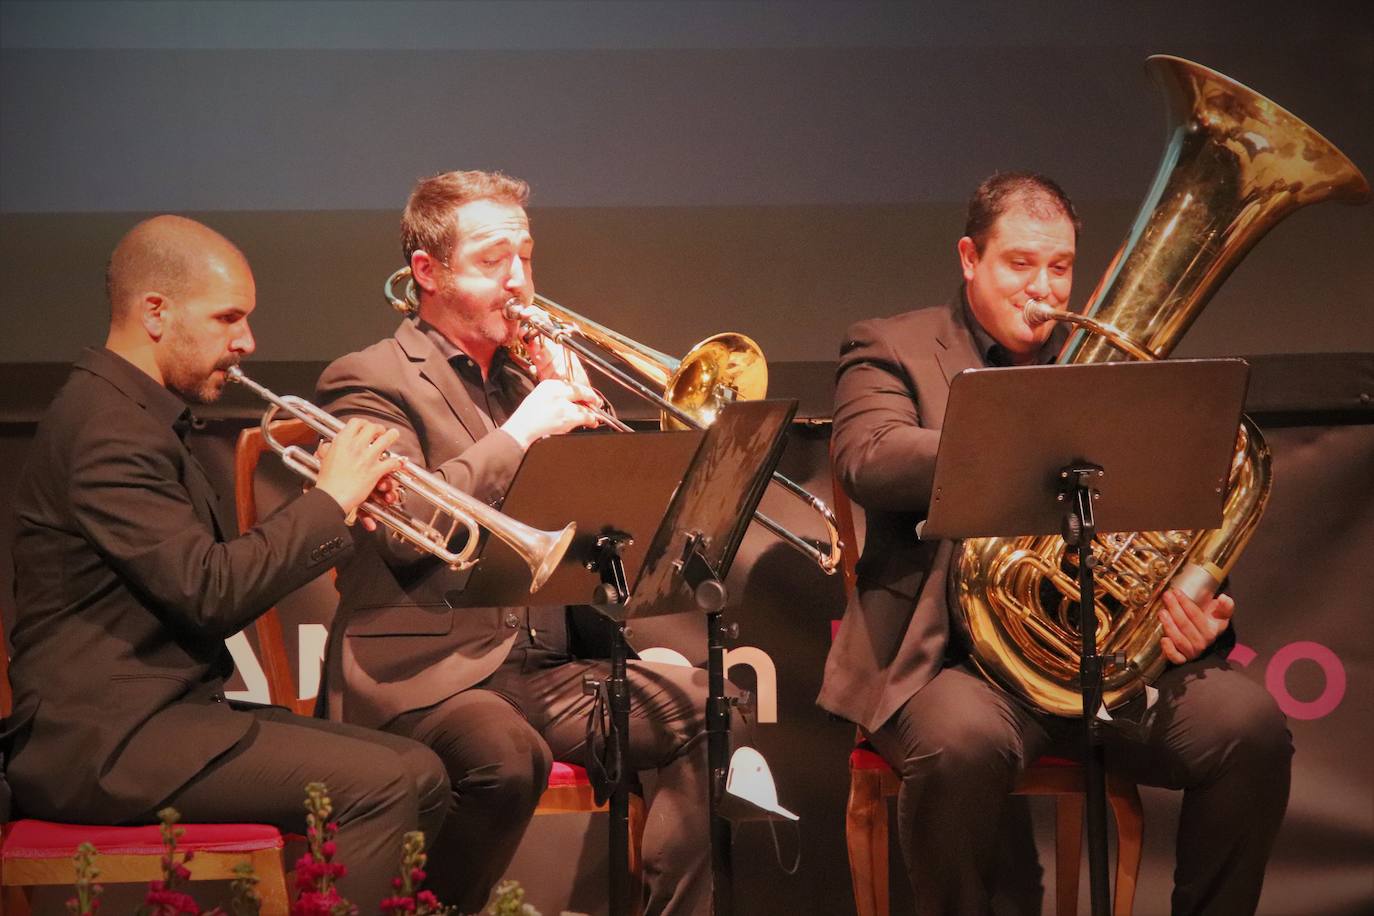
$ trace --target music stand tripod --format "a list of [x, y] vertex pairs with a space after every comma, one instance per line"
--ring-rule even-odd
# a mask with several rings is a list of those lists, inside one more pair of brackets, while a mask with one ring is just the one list
[[[631, 773], [627, 772], [629, 700], [626, 666], [629, 650], [624, 634], [629, 619], [699, 610], [718, 616], [725, 597], [722, 581], [779, 455], [795, 402], [753, 401], [727, 405], [709, 430], [551, 437], [532, 445], [500, 506], [505, 513], [540, 528], [557, 528], [573, 520], [579, 530], [558, 568], [532, 600], [528, 593], [529, 571], [505, 543], [489, 537], [466, 588], [454, 598], [455, 606], [494, 607], [528, 604], [591, 604], [611, 622], [610, 676], [584, 686], [605, 696], [610, 723], [603, 767], [610, 817], [609, 903], [612, 916], [630, 913], [628, 804]], [[728, 753], [728, 701], [724, 694], [723, 659], [709, 673], [708, 748], [713, 772]], [[713, 818], [713, 853], [717, 832]], [[716, 803], [713, 777], [712, 810]]]
[[[1103, 703], [1103, 679], [1110, 666], [1126, 660], [1097, 654], [1094, 539], [1098, 532], [1200, 530], [1219, 526], [1249, 367], [1241, 359], [1221, 359], [964, 370], [952, 380], [937, 457], [930, 509], [918, 532], [922, 540], [1060, 534], [1077, 555], [1081, 649], [1078, 683], [1082, 694], [1086, 808], [1092, 913], [1105, 916], [1110, 906], [1106, 846], [1106, 793], [1101, 728], [1112, 720]], [[977, 658], [978, 666], [997, 680], [998, 659]], [[1027, 404], [1051, 405], [1045, 410], [1027, 410]]]
[[710, 428], [651, 551], [652, 559], [646, 563], [628, 612], [639, 618], [697, 610], [705, 615], [708, 642], [707, 665], [708, 676], [707, 727], [714, 915], [730, 916], [733, 912], [732, 820], [780, 818], [779, 814], [725, 792], [730, 759], [730, 709], [734, 702], [726, 695], [724, 658], [727, 629], [722, 617], [728, 594], [723, 583], [782, 453], [788, 426], [795, 412], [796, 401], [763, 400], [732, 403], [724, 407]]

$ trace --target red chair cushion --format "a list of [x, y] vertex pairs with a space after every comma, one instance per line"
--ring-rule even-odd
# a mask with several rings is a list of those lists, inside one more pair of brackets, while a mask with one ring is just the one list
[[549, 781], [549, 787], [564, 787], [590, 785], [590, 781], [584, 768], [578, 765], [559, 762], [555, 761], [552, 766]]
[[[90, 842], [104, 855], [162, 855], [163, 848], [159, 826], [116, 827], [58, 823], [29, 819], [7, 824], [1, 857], [6, 860], [71, 857], [82, 842]], [[183, 851], [246, 852], [283, 848], [282, 834], [274, 827], [254, 824], [182, 824], [183, 835], [178, 839], [178, 849]]]
[[849, 764], [851, 770], [884, 770], [891, 769], [885, 759], [875, 751], [861, 746], [855, 748], [851, 753]]

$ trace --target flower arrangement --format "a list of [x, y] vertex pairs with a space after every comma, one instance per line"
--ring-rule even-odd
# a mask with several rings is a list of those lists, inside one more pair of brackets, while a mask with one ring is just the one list
[[290, 910], [291, 916], [355, 916], [357, 909], [339, 894], [335, 882], [347, 874], [347, 866], [333, 861], [337, 849], [334, 838], [339, 825], [331, 820], [332, 804], [323, 783], [313, 782], [306, 786], [307, 832], [308, 849], [296, 863], [296, 887], [298, 895]]
[[103, 892], [103, 887], [95, 881], [101, 872], [93, 865], [97, 851], [91, 843], [86, 842], [79, 845], [73, 860], [76, 872], [75, 896], [66, 902], [66, 910], [74, 916], [97, 916], [100, 905], [100, 897]]
[[[178, 851], [178, 841], [185, 831], [177, 826], [181, 815], [170, 806], [158, 812], [164, 853], [161, 859], [162, 878], [151, 881], [137, 916], [261, 916], [261, 898], [255, 889], [259, 881], [248, 861], [235, 866], [228, 912], [219, 907], [204, 912], [183, 886], [190, 881], [194, 851]], [[307, 851], [296, 861], [296, 898], [289, 916], [358, 916], [358, 908], [341, 896], [336, 882], [348, 874], [345, 864], [335, 861], [338, 824], [330, 819], [333, 811], [326, 785], [317, 782], [306, 785]], [[425, 836], [417, 830], [404, 836], [398, 876], [392, 880], [394, 894], [380, 902], [380, 916], [450, 916], [455, 912], [442, 904], [432, 892], [420, 888], [426, 877]], [[91, 843], [82, 843], [72, 861], [75, 869], [75, 894], [65, 905], [70, 916], [98, 916], [103, 888], [96, 880], [101, 874], [95, 863], [98, 852]], [[497, 887], [488, 911], [489, 916], [540, 916], [537, 910], [524, 902], [524, 891], [518, 882], [507, 880]]]
[[540, 916], [539, 912], [531, 905], [524, 903], [524, 891], [519, 882], [512, 880], [506, 880], [496, 887], [493, 901], [488, 911], [488, 916]]

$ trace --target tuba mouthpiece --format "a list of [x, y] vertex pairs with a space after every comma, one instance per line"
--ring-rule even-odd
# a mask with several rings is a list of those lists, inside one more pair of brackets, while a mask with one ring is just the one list
[[1058, 320], [1056, 310], [1045, 303], [1037, 300], [1028, 300], [1023, 308], [1023, 313], [1026, 323], [1031, 327], [1036, 327], [1049, 321]]

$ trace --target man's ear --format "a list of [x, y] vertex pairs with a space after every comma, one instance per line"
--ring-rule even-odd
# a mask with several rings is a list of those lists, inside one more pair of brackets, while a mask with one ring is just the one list
[[957, 244], [957, 249], [960, 260], [963, 277], [967, 281], [972, 279], [974, 269], [980, 257], [976, 244], [970, 237], [965, 236], [960, 238]]
[[423, 249], [418, 249], [411, 254], [410, 263], [412, 274], [416, 284], [420, 289], [428, 293], [434, 293], [437, 289], [438, 284], [435, 274], [440, 263]]
[[170, 303], [169, 298], [157, 292], [146, 292], [140, 299], [136, 307], [140, 323], [150, 338], [155, 341], [160, 340], [165, 332], [166, 316], [166, 311]]

